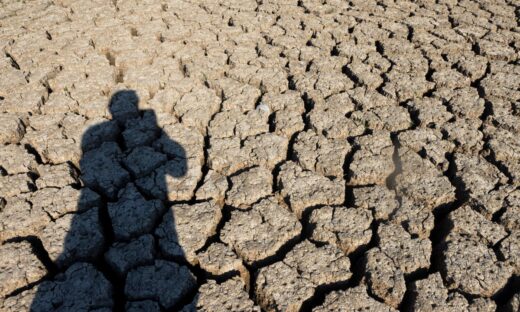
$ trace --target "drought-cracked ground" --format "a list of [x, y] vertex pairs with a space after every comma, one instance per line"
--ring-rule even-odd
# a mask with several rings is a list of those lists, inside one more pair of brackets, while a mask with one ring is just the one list
[[0, 311], [390, 311], [520, 311], [520, 2], [516, 0], [355, 0], [103, 1], [44, 0], [32, 1], [0, 0]]

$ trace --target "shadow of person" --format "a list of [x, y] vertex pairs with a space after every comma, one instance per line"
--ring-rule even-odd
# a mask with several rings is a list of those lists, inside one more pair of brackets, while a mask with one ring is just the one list
[[110, 311], [116, 306], [119, 310], [126, 300], [126, 310], [149, 311], [177, 308], [185, 295], [194, 289], [196, 284], [193, 276], [183, 262], [184, 253], [180, 245], [171, 259], [176, 261], [158, 260], [161, 256], [156, 252], [154, 232], [160, 222], [162, 232], [167, 224], [169, 240], [178, 244], [173, 212], [168, 209], [168, 179], [182, 178], [187, 173], [187, 158], [184, 148], [172, 139], [158, 126], [154, 110], [138, 110], [138, 95], [132, 89], [115, 92], [109, 103], [111, 120], [92, 126], [83, 134], [81, 143], [82, 155], [80, 162], [81, 180], [83, 184], [75, 213], [66, 215], [56, 220], [51, 228], [53, 232], [52, 246], [48, 252], [59, 273], [39, 285], [31, 305], [31, 311]]

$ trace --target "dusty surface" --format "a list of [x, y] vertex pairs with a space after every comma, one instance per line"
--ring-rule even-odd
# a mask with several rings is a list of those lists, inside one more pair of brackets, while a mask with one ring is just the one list
[[0, 0], [0, 311], [397, 311], [519, 311], [520, 303], [520, 4], [517, 0], [321, 1], [226, 1], [109, 1], [37, 0], [28, 3]]

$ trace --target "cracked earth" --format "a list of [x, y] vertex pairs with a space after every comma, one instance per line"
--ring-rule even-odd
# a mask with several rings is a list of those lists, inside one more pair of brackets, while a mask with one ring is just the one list
[[516, 0], [353, 0], [349, 1], [287, 0], [146, 1], [0, 0], [0, 311], [458, 311], [520, 311], [520, 3]]

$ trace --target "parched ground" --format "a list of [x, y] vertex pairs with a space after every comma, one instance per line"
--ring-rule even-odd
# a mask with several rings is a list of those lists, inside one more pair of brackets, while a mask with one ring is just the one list
[[[34, 1], [0, 0], [0, 311], [398, 311], [520, 311], [520, 3], [516, 0], [357, 0], [103, 1], [42, 0]], [[118, 120], [108, 106], [114, 93], [131, 96], [118, 98], [124, 118]]]

